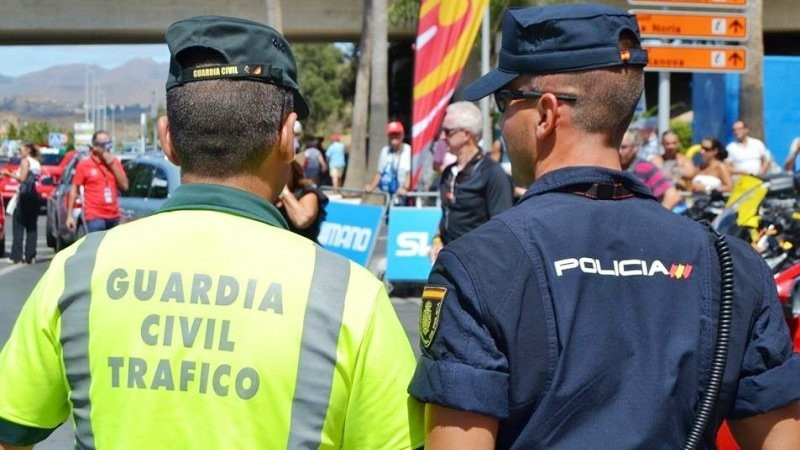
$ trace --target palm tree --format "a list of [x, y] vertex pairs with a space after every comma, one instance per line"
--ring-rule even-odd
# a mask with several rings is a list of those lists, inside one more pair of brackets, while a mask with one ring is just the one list
[[352, 188], [361, 188], [367, 180], [368, 171], [366, 146], [367, 134], [369, 98], [371, 73], [372, 33], [372, 0], [364, 0], [364, 10], [362, 22], [362, 32], [359, 44], [358, 64], [353, 108], [352, 131], [352, 137], [345, 187]]
[[385, 129], [387, 123], [388, 107], [387, 75], [388, 73], [387, 0], [371, 0], [371, 12], [372, 19], [371, 28], [372, 42], [371, 61], [372, 65], [370, 91], [369, 114], [369, 150], [367, 156], [367, 176], [371, 173], [370, 168], [376, 167], [381, 148], [386, 144]]
[[265, 0], [266, 18], [266, 23], [277, 31], [282, 34], [283, 33], [282, 26], [282, 17], [281, 0]]

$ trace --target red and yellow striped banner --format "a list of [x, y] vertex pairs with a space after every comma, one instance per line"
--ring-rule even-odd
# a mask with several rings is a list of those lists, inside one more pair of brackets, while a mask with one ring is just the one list
[[426, 160], [420, 157], [436, 138], [446, 107], [450, 101], [474, 42], [484, 11], [488, 4], [488, 0], [421, 0], [415, 56], [412, 144], [414, 167], [412, 181], [412, 185], [416, 185], [423, 166]]

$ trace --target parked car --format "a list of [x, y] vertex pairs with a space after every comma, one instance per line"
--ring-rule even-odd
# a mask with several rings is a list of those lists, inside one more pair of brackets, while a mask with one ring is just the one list
[[128, 222], [151, 214], [158, 210], [180, 184], [180, 168], [171, 163], [161, 152], [156, 151], [122, 162], [129, 180], [129, 187], [127, 191], [121, 193], [120, 201], [121, 223]]
[[[36, 183], [36, 188], [41, 197], [44, 204], [52, 194], [59, 180], [61, 169], [59, 165], [63, 157], [57, 149], [43, 147], [40, 148], [41, 156], [41, 174]], [[6, 203], [16, 194], [19, 188], [19, 181], [13, 177], [4, 176], [0, 178], [0, 195]], [[18, 156], [10, 158], [4, 167], [10, 171], [16, 171], [19, 167], [20, 160]]]
[[[158, 210], [165, 201], [180, 184], [180, 168], [167, 160], [161, 152], [154, 152], [124, 160], [123, 165], [129, 180], [129, 190], [120, 193], [119, 200], [122, 224], [151, 214]], [[75, 217], [77, 225], [76, 230], [69, 230], [66, 226], [67, 204], [73, 175], [78, 162], [89, 156], [88, 152], [79, 152], [65, 168], [60, 182], [47, 203], [47, 224], [46, 229], [47, 245], [57, 251], [73, 243], [86, 233], [80, 205], [80, 199], [76, 199], [76, 205], [72, 212]]]
[[1, 196], [0, 197], [0, 258], [5, 256], [5, 205]]

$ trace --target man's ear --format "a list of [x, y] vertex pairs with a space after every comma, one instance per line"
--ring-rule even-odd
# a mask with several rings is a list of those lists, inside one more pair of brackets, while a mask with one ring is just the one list
[[545, 93], [539, 100], [537, 107], [539, 114], [539, 120], [536, 126], [536, 137], [539, 139], [547, 139], [555, 129], [559, 114], [558, 109], [558, 100], [553, 93]]
[[161, 147], [166, 157], [175, 165], [180, 166], [180, 158], [174, 150], [172, 145], [171, 136], [169, 129], [168, 118], [165, 116], [160, 116], [157, 121], [157, 131]]
[[285, 120], [279, 132], [278, 140], [276, 149], [279, 153], [278, 155], [282, 161], [288, 163], [292, 161], [295, 156], [294, 149], [294, 126], [297, 119], [297, 115], [295, 112], [291, 112]]

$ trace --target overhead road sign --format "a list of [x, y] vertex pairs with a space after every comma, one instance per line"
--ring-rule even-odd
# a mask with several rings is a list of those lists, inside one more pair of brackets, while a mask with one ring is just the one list
[[665, 45], [663, 46], [644, 46], [648, 53], [648, 64], [645, 69], [650, 71], [685, 72], [734, 73], [741, 73], [746, 70], [748, 53], [747, 48], [742, 46], [703, 46], [681, 45]]
[[630, 10], [636, 16], [642, 37], [673, 38], [738, 41], [746, 41], [748, 37], [747, 16], [742, 14], [708, 13], [701, 13], [676, 11]]
[[635, 5], [670, 6], [682, 6], [704, 8], [716, 8], [739, 9], [743, 9], [748, 6], [749, 0], [628, 0], [628, 4]]

